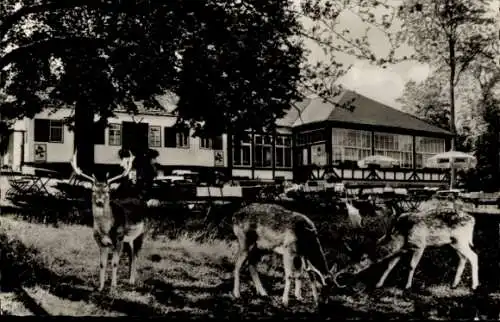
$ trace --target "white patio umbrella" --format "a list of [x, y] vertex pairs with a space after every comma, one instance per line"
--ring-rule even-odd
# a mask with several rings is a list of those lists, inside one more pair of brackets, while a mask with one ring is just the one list
[[475, 168], [477, 164], [477, 160], [475, 156], [463, 152], [450, 150], [446, 152], [437, 154], [427, 159], [426, 163], [426, 167], [433, 168], [442, 168], [449, 169], [453, 168], [460, 169], [468, 169]]
[[400, 164], [399, 163], [399, 161], [393, 158], [387, 156], [379, 155], [374, 155], [363, 158], [357, 162], [357, 163], [360, 168], [366, 168], [370, 165], [378, 165], [382, 167], [389, 167]]
[[[427, 159], [425, 166], [431, 168], [436, 168], [453, 169], [451, 168], [460, 169], [468, 169], [475, 168], [477, 164], [477, 160], [475, 156], [463, 152], [451, 150], [446, 152], [437, 154]], [[454, 183], [450, 182], [450, 190], [454, 188], [452, 184]]]

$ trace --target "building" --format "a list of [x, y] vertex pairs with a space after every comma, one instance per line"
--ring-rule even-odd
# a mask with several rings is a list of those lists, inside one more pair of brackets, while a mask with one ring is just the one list
[[[376, 180], [402, 182], [442, 183], [445, 178], [443, 172], [423, 168], [425, 160], [436, 153], [444, 152], [452, 133], [431, 125], [415, 117], [350, 91], [345, 91], [334, 100], [339, 105], [348, 104], [352, 109], [348, 110], [319, 99], [307, 99], [295, 105], [284, 118], [277, 120], [276, 133], [261, 133], [250, 130], [248, 140], [236, 143], [231, 135], [224, 134], [218, 138], [208, 139], [193, 137], [189, 133], [173, 129], [176, 119], [170, 106], [161, 111], [142, 111], [140, 116], [133, 117], [124, 111], [116, 111], [116, 116], [108, 120], [109, 126], [92, 135], [95, 145], [95, 163], [100, 166], [119, 164], [118, 150], [132, 141], [140, 139], [159, 152], [158, 163], [165, 172], [174, 169], [190, 168], [202, 172], [216, 168], [235, 177], [266, 180], [279, 178], [304, 180], [310, 177], [323, 176], [328, 173], [342, 180], [361, 182]], [[43, 163], [45, 167], [67, 168], [73, 152], [73, 134], [63, 122], [73, 111], [64, 107], [54, 112], [48, 110], [37, 114], [35, 118], [18, 121], [9, 142], [9, 148], [2, 161], [17, 170], [26, 164]], [[359, 169], [355, 161], [376, 153], [394, 158], [400, 162], [396, 169]]]

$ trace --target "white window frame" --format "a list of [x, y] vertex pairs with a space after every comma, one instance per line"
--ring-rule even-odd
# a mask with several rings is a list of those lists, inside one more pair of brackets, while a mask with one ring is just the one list
[[[49, 120], [49, 143], [64, 143], [64, 122], [61, 120]], [[57, 140], [53, 139], [53, 135], [52, 131], [55, 130], [60, 130], [60, 140]], [[55, 122], [58, 125], [54, 125]]]
[[210, 138], [201, 137], [199, 138], [200, 142], [200, 149], [212, 149], [213, 147], [213, 140]]
[[[381, 155], [390, 157], [395, 159], [399, 161], [399, 166], [406, 168], [413, 168], [413, 137], [410, 135], [405, 135], [386, 132], [374, 132], [375, 155]], [[391, 136], [392, 139], [388, 140]], [[406, 159], [408, 162], [404, 162]]]
[[[276, 136], [275, 145], [275, 167], [281, 169], [281, 168], [286, 169], [292, 168], [293, 166], [292, 140], [291, 136], [278, 135]], [[278, 159], [278, 155], [277, 151], [282, 149], [282, 165], [278, 166], [276, 162]], [[287, 165], [287, 156], [286, 151], [288, 150], [289, 152], [289, 165]]]
[[178, 131], [176, 134], [176, 148], [184, 148], [188, 149], [190, 146], [190, 133], [188, 132], [182, 131]]
[[[242, 167], [251, 167], [252, 165], [253, 155], [251, 139], [251, 134], [249, 134], [249, 140], [247, 141], [242, 141], [241, 140], [239, 149], [236, 148], [238, 147], [235, 143], [234, 145], [235, 139], [233, 135], [233, 145], [232, 150], [233, 156], [232, 160], [233, 166]], [[249, 153], [248, 163], [245, 163], [244, 157], [244, 153], [243, 151], [244, 149], [248, 149]], [[239, 160], [242, 162], [238, 163], [235, 163], [236, 158], [234, 156], [236, 155], [239, 154]]]
[[[442, 153], [446, 151], [446, 141], [444, 138], [440, 138], [421, 136], [416, 136], [415, 139], [416, 149], [415, 147], [416, 153], [416, 161], [415, 163], [417, 168], [423, 168], [428, 158], [429, 158], [437, 154]], [[426, 145], [422, 146], [421, 141], [423, 140], [430, 141]]]
[[[332, 128], [332, 163], [334, 164], [347, 161], [357, 161], [371, 155], [372, 153], [372, 143], [371, 138], [372, 132], [370, 131], [352, 129], [338, 128]], [[354, 139], [354, 145], [349, 140], [349, 134], [355, 134]], [[335, 154], [342, 156], [340, 160], [334, 159]]]
[[149, 126], [148, 133], [148, 143], [149, 147], [152, 147], [157, 148], [161, 147], [162, 141], [162, 135], [161, 126]]
[[122, 144], [122, 127], [121, 123], [109, 123], [108, 130], [108, 145], [111, 146], [121, 146]]

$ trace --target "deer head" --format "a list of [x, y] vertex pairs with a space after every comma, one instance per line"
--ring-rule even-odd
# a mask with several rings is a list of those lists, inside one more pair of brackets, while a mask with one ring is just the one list
[[110, 188], [110, 184], [128, 175], [132, 168], [134, 157], [131, 152], [129, 152], [130, 156], [127, 160], [127, 162], [124, 166], [124, 171], [119, 175], [108, 179], [108, 174], [105, 181], [101, 182], [96, 178], [94, 174], [91, 176], [86, 174], [78, 167], [77, 162], [77, 151], [75, 151], [71, 161], [72, 168], [76, 174], [88, 180], [92, 183], [92, 195], [93, 205], [101, 207], [108, 201], [109, 197]]

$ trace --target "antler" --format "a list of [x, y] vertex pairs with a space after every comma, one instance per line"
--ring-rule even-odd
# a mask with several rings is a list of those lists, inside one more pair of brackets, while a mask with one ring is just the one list
[[96, 180], [95, 177], [92, 177], [83, 173], [83, 172], [77, 165], [77, 152], [75, 149], [75, 152], [72, 158], [71, 163], [72, 167], [76, 174], [85, 178], [89, 180], [93, 183], [95, 183]]
[[135, 158], [135, 157], [129, 150], [129, 156], [130, 154], [129, 160], [125, 169], [123, 173], [119, 175], [114, 177], [107, 180], [108, 185], [115, 181], [127, 176], [131, 170], [132, 169], [133, 161]]
[[338, 281], [338, 278], [342, 275], [347, 274], [347, 272], [341, 271], [333, 275], [332, 279], [337, 288], [345, 288], [347, 285], [340, 284]]

